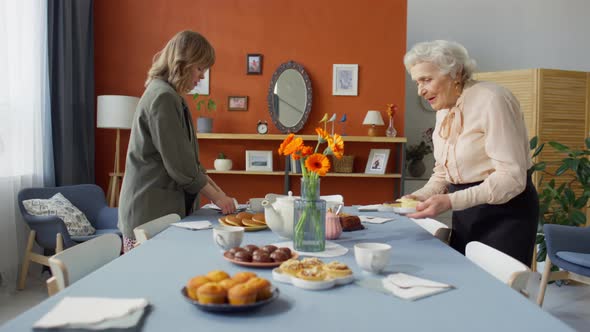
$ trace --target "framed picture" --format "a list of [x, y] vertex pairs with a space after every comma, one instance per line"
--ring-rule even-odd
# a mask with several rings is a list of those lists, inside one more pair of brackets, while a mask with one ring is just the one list
[[272, 151], [246, 150], [246, 171], [269, 171], [269, 172], [273, 170], [273, 166]]
[[229, 96], [228, 99], [228, 110], [231, 111], [237, 111], [235, 110], [242, 111], [246, 111], [248, 108], [248, 97], [246, 96]]
[[200, 80], [198, 84], [188, 93], [192, 95], [199, 93], [197, 94], [201, 95], [209, 95], [209, 79], [210, 69], [206, 71], [204, 75], [204, 79]]
[[384, 174], [386, 169], [387, 164], [390, 152], [390, 149], [371, 149], [365, 171], [366, 174]]
[[261, 75], [262, 73], [262, 65], [263, 55], [261, 54], [247, 54], [247, 74], [250, 75]]
[[358, 96], [358, 64], [333, 64], [333, 95]]

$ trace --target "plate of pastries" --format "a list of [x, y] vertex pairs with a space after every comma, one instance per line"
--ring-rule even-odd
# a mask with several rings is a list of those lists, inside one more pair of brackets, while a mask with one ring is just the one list
[[405, 197], [403, 197], [396, 200], [398, 204], [395, 206], [393, 206], [393, 212], [400, 214], [405, 214], [412, 213], [416, 212], [416, 207], [420, 201]]
[[266, 223], [264, 213], [260, 213], [240, 212], [241, 213], [227, 215], [223, 216], [218, 219], [221, 224], [228, 226], [233, 226], [244, 227], [245, 231], [257, 231], [267, 229], [268, 227]]
[[227, 251], [225, 251], [223, 255], [225, 259], [235, 264], [243, 266], [265, 268], [270, 268], [279, 266], [282, 263], [287, 260], [297, 258], [298, 254], [285, 247], [279, 248], [273, 245], [258, 246], [251, 244], [241, 247], [235, 247]]
[[289, 283], [297, 287], [310, 290], [320, 290], [330, 288], [339, 285], [344, 285], [352, 282], [354, 279], [353, 273], [346, 264], [336, 261], [325, 263], [321, 260], [315, 257], [311, 257], [300, 260], [296, 259], [291, 259], [282, 263], [278, 268], [273, 269], [272, 274], [274, 280], [284, 283]]
[[181, 293], [186, 300], [201, 309], [206, 311], [221, 312], [237, 312], [251, 310], [265, 305], [275, 300], [279, 295], [279, 289], [272, 285], [270, 281], [264, 278], [259, 277], [255, 273], [247, 271], [241, 271], [232, 276], [221, 270], [214, 270], [202, 275], [192, 277], [182, 289]]

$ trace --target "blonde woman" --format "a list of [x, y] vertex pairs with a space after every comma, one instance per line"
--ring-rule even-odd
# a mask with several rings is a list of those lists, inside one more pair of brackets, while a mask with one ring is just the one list
[[174, 213], [185, 216], [198, 206], [200, 193], [220, 207], [224, 214], [235, 212], [234, 200], [226, 195], [208, 176], [199, 161], [199, 147], [189, 110], [182, 96], [191, 90], [203, 78], [205, 73], [215, 63], [215, 51], [206, 38], [198, 33], [190, 31], [182, 31], [175, 35], [160, 52], [155, 55], [152, 66], [149, 71], [145, 91], [140, 100], [133, 121], [126, 161], [126, 166], [119, 204], [119, 219], [118, 226], [124, 237], [124, 250], [127, 251], [133, 247], [134, 241], [133, 228], [167, 214]]
[[532, 164], [529, 153], [528, 136], [518, 101], [507, 89], [490, 82], [479, 82], [472, 79], [475, 64], [464, 47], [458, 43], [440, 40], [415, 44], [404, 58], [405, 67], [417, 85], [419, 95], [426, 99], [437, 113], [433, 138], [435, 165], [433, 174], [425, 186], [410, 196], [421, 201], [417, 206], [417, 212], [408, 216], [414, 218], [433, 217], [448, 210], [453, 209], [453, 221], [450, 245], [463, 254], [466, 244], [475, 240], [485, 243], [519, 260], [526, 265], [531, 265], [538, 217], [538, 197], [527, 171]]

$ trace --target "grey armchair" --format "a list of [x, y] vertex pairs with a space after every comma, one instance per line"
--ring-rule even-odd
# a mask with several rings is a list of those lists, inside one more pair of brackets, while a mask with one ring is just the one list
[[[537, 299], [537, 303], [542, 306], [547, 285], [550, 280], [561, 280], [568, 279], [577, 281], [586, 284], [590, 284], [590, 228], [584, 227], [546, 224], [544, 227], [545, 238], [547, 247], [547, 253], [544, 270]], [[558, 266], [562, 271], [551, 272], [552, 265]]]
[[[32, 252], [34, 241], [42, 248], [56, 253], [80, 243], [104, 234], [114, 233], [120, 236], [121, 234], [117, 227], [118, 217], [118, 210], [107, 206], [104, 192], [99, 186], [92, 184], [83, 184], [70, 186], [37, 188], [27, 188], [20, 191], [18, 195], [18, 204], [22, 215], [31, 230], [29, 235], [20, 275], [18, 289], [24, 289], [29, 266], [31, 261], [47, 266], [49, 257]], [[34, 199], [47, 199], [59, 192], [85, 214], [87, 218], [96, 230], [95, 234], [87, 236], [70, 236], [63, 221], [56, 216], [35, 216], [28, 213], [23, 204], [23, 200]]]

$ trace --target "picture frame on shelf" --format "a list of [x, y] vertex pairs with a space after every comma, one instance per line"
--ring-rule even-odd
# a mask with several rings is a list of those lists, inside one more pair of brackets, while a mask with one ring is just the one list
[[387, 166], [388, 160], [390, 153], [390, 149], [371, 149], [365, 170], [365, 174], [384, 174]]
[[261, 54], [247, 54], [247, 75], [262, 75], [262, 67], [263, 55]]
[[199, 81], [199, 82], [188, 94], [192, 95], [196, 94], [203, 95], [209, 95], [210, 93], [209, 89], [209, 85], [210, 69], [205, 72], [204, 77], [204, 78]]
[[358, 64], [333, 64], [333, 95], [352, 96], [358, 96]]
[[246, 171], [264, 171], [273, 172], [273, 166], [272, 151], [250, 150], [246, 150]]
[[248, 107], [248, 97], [246, 96], [229, 96], [228, 99], [228, 110], [231, 111], [247, 111]]

